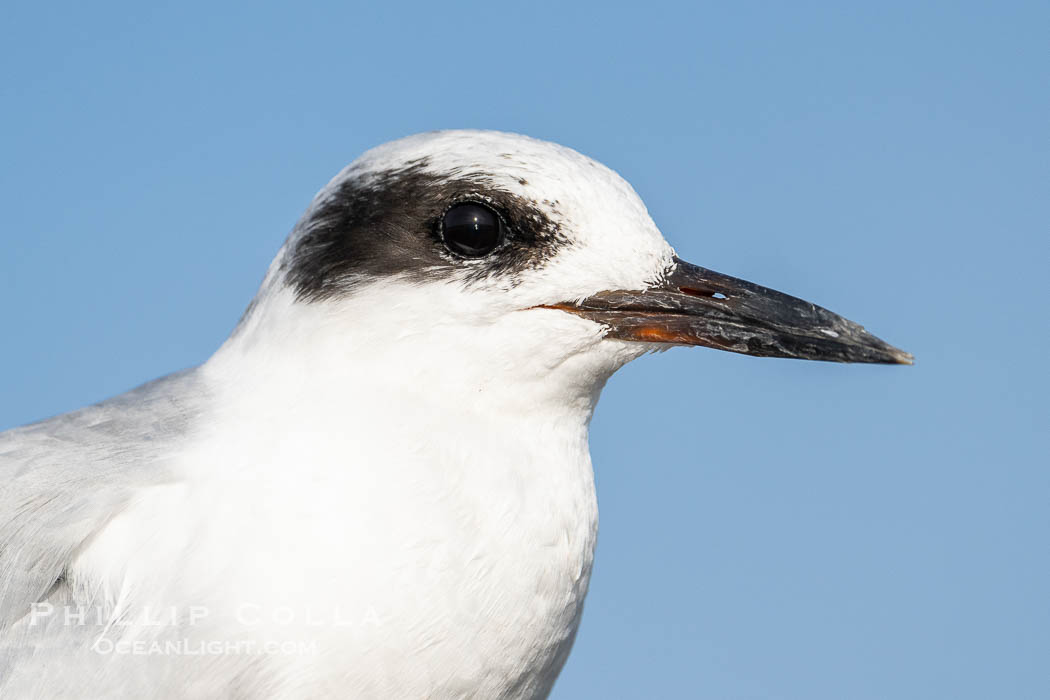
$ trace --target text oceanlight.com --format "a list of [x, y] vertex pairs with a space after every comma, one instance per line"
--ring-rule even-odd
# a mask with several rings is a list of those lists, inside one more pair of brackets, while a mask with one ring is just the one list
[[304, 641], [210, 640], [177, 639], [173, 640], [112, 640], [104, 637], [97, 640], [92, 646], [92, 650], [99, 654], [132, 655], [150, 656], [155, 655], [177, 655], [192, 656], [237, 654], [242, 655], [270, 654], [275, 655], [292, 655], [315, 654], [317, 650], [316, 642]]

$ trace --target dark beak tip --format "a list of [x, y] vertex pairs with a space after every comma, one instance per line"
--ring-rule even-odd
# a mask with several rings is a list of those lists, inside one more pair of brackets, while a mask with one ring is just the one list
[[874, 361], [881, 364], [902, 365], [915, 365], [915, 360], [914, 355], [900, 349], [873, 335], [862, 329], [861, 333], [867, 337], [867, 344], [879, 353]]
[[893, 349], [892, 353], [893, 359], [893, 364], [913, 366], [916, 362], [913, 354], [894, 348]]
[[900, 365], [914, 366], [915, 362], [915, 359], [913, 355], [898, 349], [892, 348], [886, 352], [885, 359], [879, 361], [883, 364]]

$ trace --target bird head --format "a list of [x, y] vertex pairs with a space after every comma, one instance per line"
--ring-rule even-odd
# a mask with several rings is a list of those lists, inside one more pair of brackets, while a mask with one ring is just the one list
[[483, 384], [502, 369], [580, 387], [586, 395], [620, 366], [643, 353], [679, 345], [703, 346], [751, 355], [846, 362], [911, 363], [911, 356], [868, 334], [862, 327], [814, 304], [679, 260], [631, 186], [612, 170], [566, 147], [513, 134], [483, 131], [443, 131], [407, 137], [372, 149], [344, 169], [314, 199], [272, 265], [263, 287], [233, 338], [244, 346], [261, 336], [283, 338], [287, 344], [325, 348], [329, 357], [381, 357], [431, 373], [452, 374], [468, 383]]

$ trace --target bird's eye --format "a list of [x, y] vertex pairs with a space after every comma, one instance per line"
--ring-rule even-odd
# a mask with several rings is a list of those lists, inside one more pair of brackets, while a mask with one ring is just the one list
[[473, 258], [485, 256], [492, 252], [503, 239], [503, 226], [500, 216], [488, 206], [473, 202], [468, 202], [454, 205], [445, 213], [442, 223], [442, 237], [449, 250], [461, 256]]

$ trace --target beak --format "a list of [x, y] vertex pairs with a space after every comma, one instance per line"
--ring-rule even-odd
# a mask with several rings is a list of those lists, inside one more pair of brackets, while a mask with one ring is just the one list
[[895, 364], [913, 364], [913, 357], [870, 334], [861, 326], [823, 308], [789, 295], [687, 263], [675, 257], [674, 266], [661, 284], [642, 291], [607, 291], [598, 293], [577, 303], [564, 303], [547, 306], [576, 314], [607, 326], [607, 337], [621, 340], [680, 345], [698, 345], [750, 355], [826, 361]]

